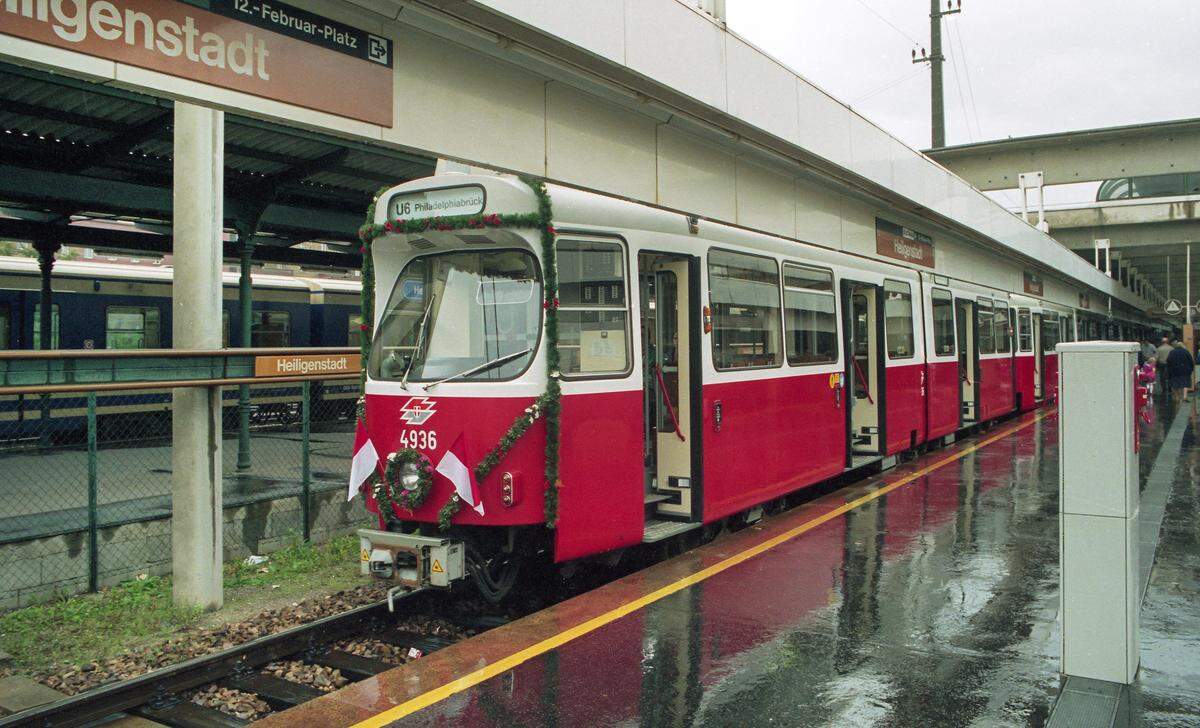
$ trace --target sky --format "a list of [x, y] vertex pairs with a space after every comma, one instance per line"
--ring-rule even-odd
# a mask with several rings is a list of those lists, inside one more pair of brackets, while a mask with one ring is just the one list
[[[1009, 137], [1200, 116], [1200, 0], [963, 0], [961, 13], [943, 18], [947, 145]], [[726, 0], [728, 27], [910, 145], [923, 150], [930, 145], [930, 75], [927, 64], [912, 65], [911, 50], [928, 47], [930, 2], [921, 0]]]

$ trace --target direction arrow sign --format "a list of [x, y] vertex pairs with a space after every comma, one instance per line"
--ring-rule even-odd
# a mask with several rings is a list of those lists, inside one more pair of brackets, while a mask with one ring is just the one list
[[1172, 315], [1177, 315], [1182, 312], [1183, 308], [1180, 302], [1176, 299], [1170, 299], [1165, 303], [1164, 308], [1165, 313]]

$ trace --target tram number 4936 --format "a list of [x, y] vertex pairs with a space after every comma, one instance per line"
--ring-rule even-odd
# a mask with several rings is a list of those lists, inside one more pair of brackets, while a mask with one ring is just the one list
[[436, 431], [430, 430], [402, 430], [399, 438], [400, 446], [406, 448], [410, 448], [418, 450], [435, 450], [437, 447], [437, 435]]

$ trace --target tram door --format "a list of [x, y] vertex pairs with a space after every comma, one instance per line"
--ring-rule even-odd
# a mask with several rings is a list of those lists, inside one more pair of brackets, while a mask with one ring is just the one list
[[1041, 401], [1044, 396], [1044, 360], [1042, 338], [1043, 321], [1041, 313], [1035, 311], [1032, 315], [1032, 328], [1031, 345], [1034, 351], [1034, 395], [1035, 401]]
[[699, 391], [700, 377], [693, 364], [698, 345], [699, 320], [693, 321], [695, 289], [699, 273], [699, 259], [694, 257], [642, 252], [638, 255], [644, 392], [644, 482], [647, 517], [660, 516], [676, 520], [692, 520], [699, 517], [700, 498], [693, 488], [693, 394]]
[[848, 408], [847, 423], [850, 462], [855, 455], [884, 455], [884, 408], [883, 401], [885, 372], [883, 354], [883, 292], [881, 286], [858, 281], [842, 280], [842, 286], [844, 320], [843, 325], [847, 353], [845, 376]]
[[959, 351], [960, 407], [960, 424], [969, 424], [978, 421], [978, 392], [977, 380], [979, 365], [979, 358], [976, 338], [978, 327], [974, 302], [967, 299], [955, 298], [955, 313]]

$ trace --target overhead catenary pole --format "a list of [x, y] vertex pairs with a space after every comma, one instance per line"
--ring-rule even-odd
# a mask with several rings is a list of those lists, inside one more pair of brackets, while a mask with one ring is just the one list
[[930, 53], [925, 53], [923, 48], [921, 56], [917, 57], [914, 49], [913, 63], [930, 63], [931, 72], [931, 147], [935, 149], [945, 147], [945, 120], [943, 78], [943, 64], [945, 57], [942, 51], [941, 18], [945, 16], [961, 12], [961, 0], [952, 8], [950, 4], [954, 0], [947, 0], [947, 10], [941, 10], [941, 0], [930, 0]]

